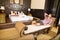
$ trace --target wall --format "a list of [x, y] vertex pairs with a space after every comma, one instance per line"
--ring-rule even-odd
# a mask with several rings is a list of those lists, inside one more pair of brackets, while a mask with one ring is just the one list
[[59, 0], [55, 0], [54, 3], [52, 10], [53, 15], [56, 17], [57, 11]]
[[31, 0], [31, 14], [35, 17], [42, 19], [44, 19], [44, 14], [45, 10], [44, 12], [45, 8], [45, 0]]
[[[15, 4], [16, 3], [10, 4], [10, 0], [0, 0], [0, 6], [3, 6], [1, 5], [5, 6], [5, 10], [6, 8], [5, 12], [7, 16], [9, 15], [11, 10], [16, 11], [23, 11], [26, 15], [27, 13], [28, 7], [31, 7], [29, 6], [30, 4], [29, 5], [30, 1], [28, 0], [23, 0], [23, 6], [22, 4], [21, 6], [22, 3], [20, 4], [21, 3]], [[22, 1], [21, 0], [21, 2], [22, 2]]]
[[45, 5], [45, 0], [31, 0], [31, 9], [44, 9]]
[[55, 0], [46, 0], [45, 5], [45, 9], [47, 13], [52, 13], [53, 9], [54, 3]]
[[40, 9], [31, 9], [31, 13], [33, 17], [38, 17], [36, 18], [44, 19], [44, 10]]

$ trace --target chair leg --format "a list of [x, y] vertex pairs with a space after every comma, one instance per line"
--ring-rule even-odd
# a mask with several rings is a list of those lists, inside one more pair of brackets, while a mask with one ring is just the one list
[[37, 40], [37, 35], [36, 34], [32, 34], [34, 35], [34, 40]]
[[50, 29], [50, 28], [48, 28], [47, 31], [48, 34]]

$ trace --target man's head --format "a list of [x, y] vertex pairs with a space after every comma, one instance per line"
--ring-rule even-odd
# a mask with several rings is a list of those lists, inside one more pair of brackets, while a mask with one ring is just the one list
[[52, 14], [49, 14], [49, 18], [53, 17], [52, 16]]
[[49, 16], [47, 14], [45, 18], [48, 18]]

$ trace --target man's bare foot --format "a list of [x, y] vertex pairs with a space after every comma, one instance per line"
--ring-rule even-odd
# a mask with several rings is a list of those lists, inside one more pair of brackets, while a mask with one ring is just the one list
[[35, 26], [36, 22], [37, 21], [32, 21], [32, 25], [33, 23]]
[[40, 26], [40, 23], [36, 23], [36, 26]]

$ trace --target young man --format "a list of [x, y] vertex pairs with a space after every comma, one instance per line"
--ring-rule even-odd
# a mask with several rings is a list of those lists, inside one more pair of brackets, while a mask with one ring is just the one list
[[52, 21], [51, 16], [51, 14], [47, 15], [49, 14], [43, 16], [45, 17], [44, 20], [34, 21], [32, 21], [32, 24], [39, 25], [45, 25], [49, 24], [50, 25]]

